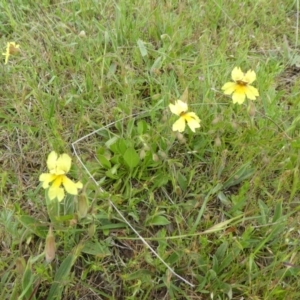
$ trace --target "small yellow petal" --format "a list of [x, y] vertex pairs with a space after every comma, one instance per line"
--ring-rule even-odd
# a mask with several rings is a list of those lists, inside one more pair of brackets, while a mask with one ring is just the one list
[[187, 122], [187, 123], [190, 128], [194, 133], [196, 128], [200, 128], [200, 125], [198, 121], [194, 119], [192, 119]]
[[78, 189], [82, 188], [82, 183], [79, 182], [75, 183], [66, 176], [63, 176], [63, 178], [62, 183], [64, 187], [67, 192], [68, 193], [72, 195], [77, 195], [78, 193]]
[[187, 113], [183, 116], [187, 122], [188, 125], [194, 133], [196, 128], [200, 128], [200, 120], [198, 116], [193, 112], [188, 112], [190, 113]]
[[223, 89], [225, 95], [230, 95], [235, 91], [237, 84], [234, 82], [228, 82], [224, 84], [222, 88], [222, 91]]
[[237, 82], [235, 81], [239, 81], [243, 80], [244, 76], [244, 74], [241, 70], [240, 67], [235, 67], [232, 71], [231, 76], [233, 80], [233, 81]]
[[245, 100], [245, 94], [243, 93], [234, 92], [232, 96], [233, 101], [234, 105], [235, 103], [242, 104]]
[[71, 157], [67, 154], [61, 154], [57, 160], [57, 172], [60, 173], [64, 174], [68, 173], [71, 167]]
[[49, 170], [49, 171], [56, 170], [56, 167], [58, 155], [55, 151], [53, 151], [48, 155], [47, 162], [47, 166]]
[[42, 185], [44, 189], [48, 188], [50, 183], [54, 180], [55, 180], [56, 176], [52, 174], [46, 173], [42, 173], [39, 177], [39, 181], [43, 182], [43, 185]]
[[184, 118], [180, 117], [174, 124], [173, 123], [172, 130], [175, 131], [183, 132], [185, 128], [185, 122]]
[[251, 100], [256, 100], [256, 97], [259, 96], [258, 90], [255, 87], [251, 86], [247, 86], [246, 89], [246, 94], [247, 98], [249, 98]]
[[188, 123], [190, 120], [194, 120], [199, 123], [200, 123], [200, 120], [198, 116], [193, 112], [189, 112], [187, 113], [183, 116]]
[[64, 194], [64, 189], [59, 187], [58, 187], [52, 185], [49, 189], [48, 191], [48, 195], [50, 200], [55, 200], [53, 199], [57, 198], [59, 202], [63, 200], [65, 193]]
[[173, 104], [169, 104], [169, 107], [172, 113], [176, 115], [181, 116], [179, 115], [183, 112], [186, 112], [188, 110], [188, 106], [187, 103], [184, 102], [180, 100], [176, 100], [174, 106]]
[[244, 77], [244, 80], [243, 81], [248, 83], [250, 84], [256, 80], [256, 74], [253, 70], [249, 70], [249, 72], [248, 70]]

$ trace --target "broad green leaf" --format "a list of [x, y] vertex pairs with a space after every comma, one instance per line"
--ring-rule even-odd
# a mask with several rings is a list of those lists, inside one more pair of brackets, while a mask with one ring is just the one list
[[182, 256], [181, 257], [178, 253], [174, 252], [166, 259], [166, 263], [169, 263], [167, 264], [173, 265], [177, 263], [178, 261]]
[[158, 226], [162, 225], [161, 226], [165, 225], [170, 224], [170, 221], [165, 217], [160, 215], [156, 215], [156, 216], [150, 218], [146, 221], [146, 225], [149, 226]]
[[115, 136], [109, 140], [105, 143], [105, 146], [110, 149], [115, 153], [118, 153], [117, 149], [117, 145], [116, 142], [117, 142], [119, 138]]
[[127, 135], [130, 136], [132, 135], [133, 128], [135, 127], [134, 125], [135, 121], [134, 119], [130, 119], [127, 123]]
[[186, 191], [187, 185], [187, 178], [179, 171], [177, 175], [177, 179], [181, 189], [184, 191]]
[[103, 155], [99, 155], [101, 154], [97, 155], [97, 158], [102, 166], [103, 167], [107, 169], [111, 168], [111, 164], [109, 160]]
[[246, 163], [240, 167], [240, 169], [230, 176], [230, 177], [223, 185], [223, 189], [225, 189], [225, 190], [231, 187], [232, 186], [236, 185], [247, 179], [253, 175], [255, 171], [255, 169], [250, 167], [250, 163]]
[[226, 252], [228, 248], [228, 242], [226, 241], [222, 243], [218, 248], [215, 253], [215, 255], [219, 262], [220, 261], [225, 257]]
[[[23, 299], [29, 298], [33, 291], [33, 288], [35, 277], [31, 270], [32, 268], [32, 266], [30, 262], [28, 262], [24, 273], [22, 279], [22, 293], [19, 297], [18, 299]], [[32, 299], [34, 300], [36, 299], [34, 295]], [[25, 298], [24, 297], [25, 295]]]
[[130, 167], [128, 168], [132, 169], [138, 165], [140, 161], [139, 155], [137, 153], [134, 148], [128, 148], [124, 154], [123, 156], [125, 163]]
[[137, 123], [137, 131], [139, 135], [143, 135], [147, 130], [147, 123], [143, 120], [139, 120]]
[[98, 257], [105, 257], [111, 255], [111, 254], [107, 246], [107, 245], [104, 244], [97, 241], [95, 242], [89, 241], [85, 243], [83, 248], [82, 251], [84, 253], [94, 255]]
[[151, 73], [155, 72], [155, 71], [160, 69], [162, 65], [162, 56], [160, 56], [157, 58], [156, 59], [151, 67], [150, 71]]
[[82, 249], [82, 245], [76, 247], [78, 248], [74, 249], [74, 253], [70, 253], [64, 260], [61, 264], [55, 275], [55, 277], [51, 287], [48, 295], [47, 300], [55, 300], [62, 299], [62, 293], [65, 286], [67, 284], [70, 277], [70, 271]]
[[145, 44], [142, 40], [138, 39], [137, 42], [140, 52], [143, 58], [144, 57], [148, 55], [148, 54], [147, 50], [145, 46]]
[[48, 232], [48, 228], [38, 220], [30, 216], [24, 215], [19, 215], [21, 216], [17, 216], [18, 221], [25, 227], [31, 231], [33, 233], [38, 236], [42, 238], [46, 238], [47, 232]]
[[118, 151], [121, 155], [125, 155], [124, 154], [126, 151], [128, 147], [128, 145], [126, 141], [127, 140], [121, 139], [120, 138], [117, 142]]

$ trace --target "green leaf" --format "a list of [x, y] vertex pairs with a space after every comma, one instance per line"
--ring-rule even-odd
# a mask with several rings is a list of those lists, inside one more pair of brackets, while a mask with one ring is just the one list
[[224, 259], [226, 252], [228, 248], [228, 242], [226, 241], [224, 242], [220, 245], [216, 251], [215, 255], [219, 262], [220, 261], [223, 259]]
[[147, 123], [143, 120], [139, 120], [137, 123], [137, 131], [139, 135], [140, 135], [144, 134], [147, 130]]
[[135, 120], [133, 119], [132, 119], [128, 121], [127, 124], [127, 135], [130, 136], [132, 135], [133, 127], [134, 129], [134, 124]]
[[258, 219], [259, 223], [263, 225], [266, 225], [268, 221], [269, 209], [267, 205], [261, 200], [259, 198], [258, 203], [260, 210], [261, 215], [260, 216]]
[[110, 149], [115, 153], [119, 152], [117, 150], [117, 146], [116, 142], [117, 142], [119, 138], [115, 136], [114, 137], [108, 140], [105, 144], [106, 147]]
[[180, 187], [183, 191], [186, 191], [187, 185], [188, 181], [187, 183], [187, 178], [180, 172], [178, 172], [177, 177], [178, 182]]
[[291, 147], [295, 149], [300, 149], [300, 140], [295, 140], [291, 142]]
[[[32, 268], [32, 264], [29, 262], [28, 261], [22, 280], [22, 293], [19, 297], [18, 299], [24, 299], [29, 298], [33, 291], [33, 283], [35, 279], [35, 277], [31, 270]], [[36, 299], [34, 295], [32, 299], [33, 300], [35, 300]], [[22, 298], [25, 296], [26, 296], [26, 298]]]
[[232, 186], [236, 185], [247, 179], [253, 175], [255, 171], [256, 170], [250, 167], [250, 163], [246, 163], [240, 167], [240, 169], [230, 176], [230, 177], [223, 185], [223, 189], [225, 189], [225, 190]]
[[51, 287], [48, 295], [47, 300], [53, 300], [62, 299], [62, 292], [70, 277], [70, 273], [71, 269], [75, 262], [81, 250], [80, 247], [76, 247], [78, 248], [74, 250], [75, 254], [71, 253], [67, 256], [61, 264], [55, 275], [55, 277]]
[[100, 243], [97, 241], [95, 242], [89, 241], [85, 243], [83, 248], [82, 251], [84, 253], [94, 255], [98, 257], [105, 257], [111, 255], [111, 254], [106, 244]]
[[156, 59], [151, 67], [150, 71], [151, 73], [155, 72], [155, 71], [160, 69], [162, 65], [162, 56], [160, 56], [157, 58]]
[[273, 222], [275, 222], [281, 218], [282, 214], [282, 201], [280, 201], [275, 207], [274, 215], [272, 221]]
[[121, 155], [125, 155], [124, 154], [126, 151], [128, 147], [128, 145], [126, 141], [127, 140], [121, 139], [120, 138], [117, 142], [118, 151]]
[[174, 252], [166, 259], [166, 263], [169, 263], [167, 264], [173, 265], [177, 263], [178, 261], [182, 256], [181, 257], [178, 253]]
[[25, 227], [31, 231], [33, 233], [39, 237], [43, 238], [47, 238], [46, 237], [48, 230], [47, 226], [43, 225], [41, 222], [34, 218], [26, 215], [19, 215], [21, 216], [17, 216], [18, 221]]
[[130, 167], [128, 168], [132, 169], [138, 165], [140, 161], [139, 155], [137, 153], [134, 148], [128, 148], [125, 152], [123, 156], [125, 163]]
[[151, 275], [152, 275], [150, 271], [146, 269], [140, 269], [135, 272], [131, 273], [125, 273], [122, 277], [123, 280], [140, 280], [147, 283], [151, 280]]
[[149, 226], [157, 226], [170, 224], [170, 222], [166, 217], [159, 215], [155, 215], [157, 216], [151, 217], [147, 220], [146, 221], [146, 225]]
[[99, 155], [101, 154], [97, 155], [97, 157], [99, 161], [102, 166], [103, 167], [107, 169], [111, 168], [111, 164], [109, 160], [103, 155]]
[[148, 54], [147, 50], [145, 46], [145, 44], [142, 40], [138, 39], [137, 42], [140, 52], [143, 58], [144, 57], [148, 55]]

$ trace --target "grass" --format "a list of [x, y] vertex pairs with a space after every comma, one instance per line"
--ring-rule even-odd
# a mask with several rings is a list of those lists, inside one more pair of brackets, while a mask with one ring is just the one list
[[[300, 298], [299, 283], [299, 147], [299, 72], [297, 1], [220, 1], [171, 0], [161, 1], [45, 1], [0, 1], [0, 41], [4, 52], [7, 41], [20, 43], [20, 55], [11, 55], [6, 66], [3, 58], [0, 70], [0, 118], [1, 122], [0, 141], [0, 252], [0, 299], [262, 299], [275, 300]], [[71, 155], [73, 160], [70, 177], [83, 183], [84, 187], [78, 197], [67, 196], [60, 206], [59, 216], [55, 218], [38, 176], [46, 170], [46, 158], [52, 150]], [[257, 79], [253, 84], [261, 93], [256, 101], [237, 105], [220, 90], [236, 65], [246, 71], [251, 68], [257, 73]], [[171, 115], [167, 105], [182, 96], [187, 87], [189, 107], [201, 118], [201, 128], [194, 133], [187, 129], [182, 135], [171, 131], [176, 117]], [[55, 259], [50, 263], [45, 262], [45, 241], [51, 224], [56, 243]], [[152, 247], [156, 255], [147, 248], [146, 242]], [[83, 205], [88, 199], [88, 209]]]

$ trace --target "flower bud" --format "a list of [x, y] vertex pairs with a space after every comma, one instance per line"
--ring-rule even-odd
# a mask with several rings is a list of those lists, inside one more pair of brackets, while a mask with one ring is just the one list
[[83, 195], [79, 195], [78, 200], [78, 213], [79, 219], [85, 218], [87, 214], [89, 206], [88, 200], [86, 196], [87, 195], [81, 194]]
[[88, 234], [91, 239], [94, 235], [96, 230], [96, 227], [94, 223], [92, 224], [88, 227]]
[[87, 36], [86, 35], [86, 34], [84, 30], [83, 30], [79, 32], [78, 36], [82, 38]]
[[51, 263], [55, 257], [56, 250], [55, 239], [54, 235], [53, 234], [52, 227], [50, 226], [46, 239], [45, 248], [45, 255], [46, 261], [47, 263]]
[[255, 104], [251, 101], [249, 104], [248, 108], [247, 110], [250, 117], [254, 117], [256, 113], [256, 111]]
[[154, 162], [158, 162], [159, 161], [159, 157], [155, 152], [153, 155], [152, 153], [152, 158]]
[[143, 149], [141, 149], [139, 155], [140, 159], [143, 160], [145, 158], [146, 154], [145, 150]]
[[220, 138], [218, 136], [216, 137], [214, 143], [215, 141], [215, 146], [218, 147], [220, 147], [222, 143]]
[[18, 257], [16, 260], [15, 264], [16, 266], [16, 270], [17, 274], [23, 274], [24, 272], [26, 267], [26, 263], [24, 258], [22, 257]]

